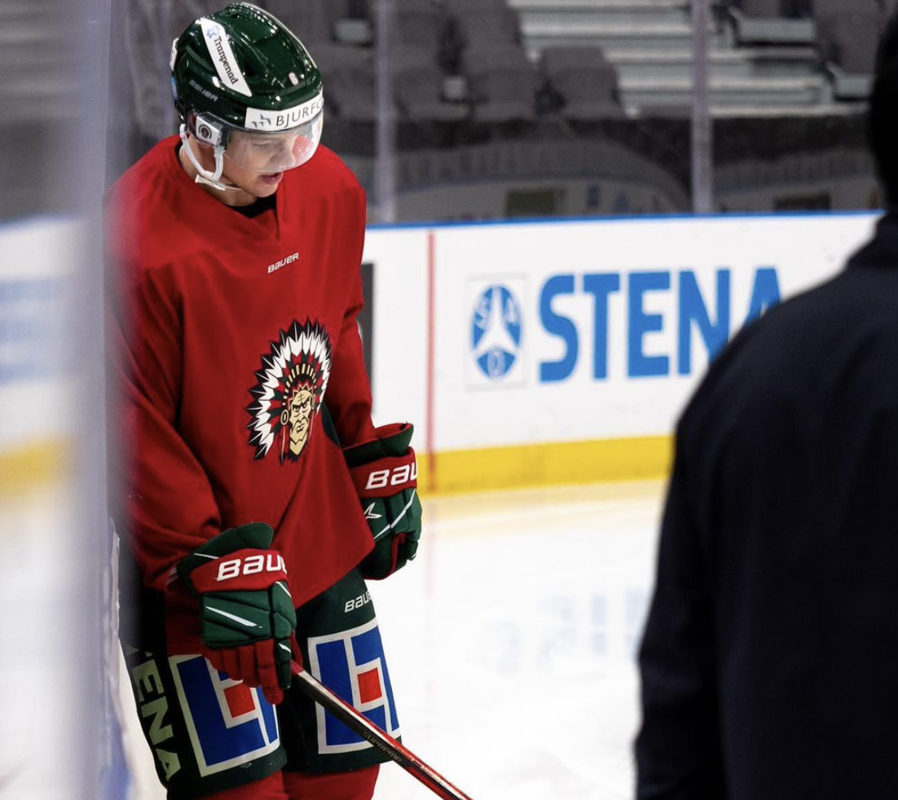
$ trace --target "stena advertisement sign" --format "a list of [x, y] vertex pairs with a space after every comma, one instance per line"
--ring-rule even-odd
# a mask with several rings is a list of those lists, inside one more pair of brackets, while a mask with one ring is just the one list
[[[608, 381], [612, 334], [610, 321], [615, 304], [622, 307], [625, 329], [623, 333], [624, 347], [616, 350], [621, 373], [630, 379], [694, 374], [693, 343], [697, 341], [703, 357], [713, 358], [727, 342], [733, 329], [733, 283], [732, 268], [715, 269], [708, 297], [703, 293], [698, 272], [693, 269], [548, 275], [537, 288], [536, 308], [523, 308], [522, 299], [527, 296], [526, 281], [511, 276], [504, 284], [473, 280], [471, 355], [469, 366], [471, 382], [496, 387], [528, 379], [524, 369], [522, 327], [526, 310], [537, 325], [535, 332], [554, 342], [554, 349], [561, 349], [558, 359], [542, 356], [532, 377], [534, 383], [546, 384], [567, 381], [576, 373], [583, 352], [590, 352], [591, 380]], [[737, 319], [744, 325], [780, 300], [779, 276], [774, 266], [760, 266], [751, 270], [746, 312]], [[651, 334], [663, 334], [667, 328], [674, 334], [673, 351], [663, 347], [648, 352]], [[589, 309], [578, 308], [578, 295], [587, 301]], [[745, 295], [745, 286], [736, 287]]]
[[466, 225], [425, 228], [377, 228], [370, 231], [364, 259], [374, 268], [373, 382], [378, 423], [408, 418], [426, 431], [426, 441], [417, 440], [418, 451], [436, 453], [531, 447], [528, 457], [539, 459], [539, 446], [671, 436], [678, 417], [708, 365], [740, 328], [783, 300], [836, 274], [848, 256], [873, 232], [874, 215], [839, 216], [715, 217]]

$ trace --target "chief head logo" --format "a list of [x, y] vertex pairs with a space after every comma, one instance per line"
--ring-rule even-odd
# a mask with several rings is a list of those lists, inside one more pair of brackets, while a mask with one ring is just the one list
[[278, 340], [270, 342], [270, 352], [262, 358], [262, 368], [255, 373], [258, 382], [250, 391], [255, 401], [245, 408], [251, 418], [247, 426], [250, 432], [248, 443], [256, 448], [254, 459], [263, 459], [277, 442], [279, 462], [297, 461], [308, 442], [314, 415], [318, 413], [326, 390], [331, 368], [332, 348], [329, 337], [324, 327], [318, 323], [306, 322], [303, 326], [294, 321], [288, 331], [281, 331]]
[[476, 300], [472, 318], [472, 334], [471, 339], [472, 355], [479, 369], [488, 379], [500, 379], [508, 374], [520, 356], [522, 329], [520, 304], [512, 292], [505, 285], [495, 284], [486, 288]]

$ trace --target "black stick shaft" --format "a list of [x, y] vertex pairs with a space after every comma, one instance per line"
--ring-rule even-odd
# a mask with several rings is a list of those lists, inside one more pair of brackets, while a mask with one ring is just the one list
[[357, 733], [399, 765], [444, 800], [472, 800], [469, 796], [450, 783], [432, 768], [388, 734], [375, 725], [356, 709], [340, 698], [306, 671], [294, 668], [293, 678], [303, 692], [321, 705], [352, 730]]

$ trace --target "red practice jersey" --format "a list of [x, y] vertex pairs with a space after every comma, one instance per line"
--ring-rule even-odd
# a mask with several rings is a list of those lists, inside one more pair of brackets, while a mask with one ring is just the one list
[[[275, 529], [274, 547], [284, 555], [295, 604], [299, 606], [341, 578], [367, 554], [373, 543], [339, 446], [327, 434], [323, 426], [325, 402], [343, 447], [372, 436], [371, 397], [356, 317], [363, 304], [360, 273], [366, 210], [364, 193], [352, 174], [335, 155], [322, 146], [308, 163], [285, 174], [276, 194], [276, 207], [250, 219], [209, 195], [182, 170], [177, 157], [177, 136], [159, 143], [111, 188], [108, 204], [109, 242], [116, 271], [109, 323], [118, 393], [111, 429], [127, 454], [122, 474], [125, 526], [147, 586], [164, 591], [175, 563], [223, 529], [251, 522], [266, 522]], [[196, 615], [176, 586], [169, 594], [170, 616], [182, 604], [185, 620]]]

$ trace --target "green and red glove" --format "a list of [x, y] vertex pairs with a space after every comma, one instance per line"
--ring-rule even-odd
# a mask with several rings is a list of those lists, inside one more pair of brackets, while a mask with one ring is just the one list
[[375, 543], [374, 549], [359, 565], [365, 578], [382, 579], [393, 573], [415, 557], [421, 533], [422, 508], [417, 493], [417, 465], [414, 452], [410, 444], [414, 429], [412, 425], [403, 423], [379, 427], [375, 431], [375, 438], [344, 449], [345, 457]]
[[177, 565], [177, 574], [198, 598], [200, 605], [201, 634], [206, 648], [204, 654], [214, 667], [235, 680], [241, 680], [252, 686], [261, 686], [270, 703], [279, 703], [291, 679], [291, 640], [297, 620], [288, 584], [285, 564], [281, 554], [270, 549], [274, 534], [272, 527], [262, 523], [253, 523], [226, 530], [203, 545]]

